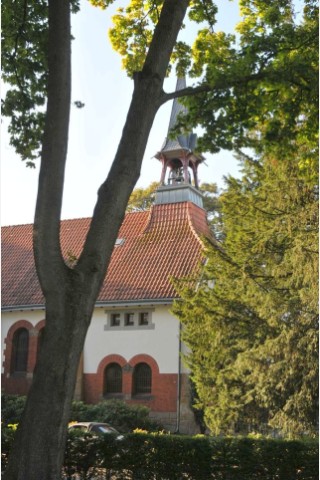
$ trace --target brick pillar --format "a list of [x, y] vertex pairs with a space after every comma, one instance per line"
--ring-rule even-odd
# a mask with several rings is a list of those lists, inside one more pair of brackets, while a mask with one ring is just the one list
[[133, 367], [128, 364], [127, 364], [122, 367], [123, 379], [122, 377], [123, 386], [123, 390], [124, 400], [130, 400], [132, 395], [132, 379]]

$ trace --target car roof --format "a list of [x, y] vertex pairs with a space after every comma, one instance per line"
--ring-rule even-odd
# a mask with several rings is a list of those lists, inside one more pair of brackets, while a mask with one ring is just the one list
[[111, 425], [105, 422], [74, 422], [69, 425], [70, 427], [75, 426], [83, 426], [87, 427], [92, 426], [99, 425], [111, 427], [114, 428]]

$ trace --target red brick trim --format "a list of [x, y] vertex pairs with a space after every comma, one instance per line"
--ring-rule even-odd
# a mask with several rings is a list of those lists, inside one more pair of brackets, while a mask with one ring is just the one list
[[123, 368], [127, 363], [125, 359], [125, 358], [120, 355], [116, 354], [112, 354], [103, 358], [100, 362], [97, 371], [97, 375], [102, 378], [102, 383], [103, 381], [103, 375], [106, 367], [111, 363], [117, 363]]
[[154, 359], [154, 358], [149, 355], [145, 354], [138, 354], [130, 359], [130, 361], [128, 362], [130, 366], [134, 368], [138, 363], [146, 363], [151, 367], [152, 373], [152, 377], [157, 376], [160, 374], [159, 367], [157, 363]]
[[[4, 372], [2, 378], [2, 385], [5, 392], [10, 393], [15, 393], [24, 395], [27, 394], [32, 380], [36, 359], [38, 340], [38, 335], [43, 321], [38, 322], [37, 326], [35, 328], [30, 321], [24, 320], [18, 320], [9, 328], [5, 342], [3, 368]], [[29, 334], [28, 357], [26, 377], [14, 378], [10, 373], [11, 358], [12, 354], [13, 338], [16, 331], [21, 328], [25, 328]]]
[[45, 319], [44, 319], [40, 321], [35, 325], [34, 329], [35, 328], [39, 333], [41, 329], [45, 327]]
[[28, 360], [28, 364], [27, 371], [29, 371], [29, 363], [30, 341], [30, 331], [34, 328], [30, 321], [24, 320], [19, 320], [12, 325], [9, 329], [7, 335], [5, 339], [5, 346], [3, 354], [4, 354], [3, 366], [4, 372], [4, 378], [10, 377], [10, 369], [12, 352], [13, 340], [14, 335], [16, 331], [22, 328], [28, 329], [29, 337], [29, 345]]

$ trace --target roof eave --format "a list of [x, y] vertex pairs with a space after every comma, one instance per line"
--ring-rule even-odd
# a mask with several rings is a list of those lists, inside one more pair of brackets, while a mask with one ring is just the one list
[[[123, 307], [128, 306], [153, 305], [161, 305], [172, 304], [176, 297], [172, 297], [168, 298], [156, 298], [150, 299], [128, 300], [97, 301], [94, 307], [117, 307], [121, 306]], [[44, 310], [46, 305], [42, 304], [40, 305], [16, 305], [2, 306], [1, 311], [4, 312], [35, 310]]]

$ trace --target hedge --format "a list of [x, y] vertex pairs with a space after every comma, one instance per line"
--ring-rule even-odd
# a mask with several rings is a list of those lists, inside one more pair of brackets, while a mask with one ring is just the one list
[[[295, 441], [243, 438], [217, 438], [201, 436], [186, 436], [136, 433], [119, 436], [111, 434], [97, 436], [87, 433], [75, 431], [69, 432], [67, 444], [62, 479], [86, 479], [93, 478], [97, 480], [113, 479], [140, 480], [265, 480], [318, 480], [318, 442], [314, 440]], [[5, 467], [7, 451], [12, 438], [7, 438], [4, 427], [2, 453]]]

